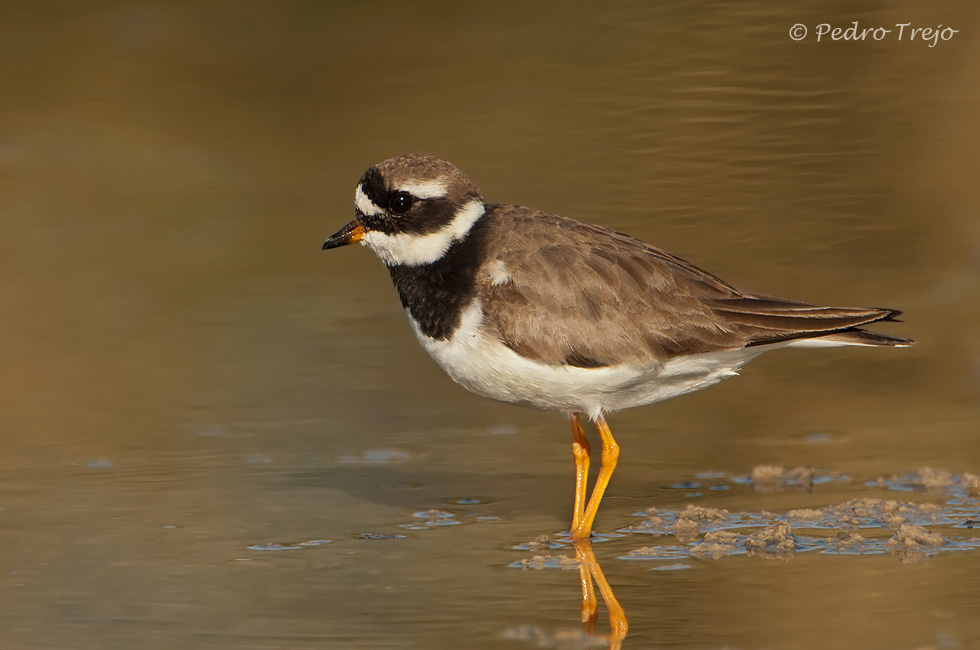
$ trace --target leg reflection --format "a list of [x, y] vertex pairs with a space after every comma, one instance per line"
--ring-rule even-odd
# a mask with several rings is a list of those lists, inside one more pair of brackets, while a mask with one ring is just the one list
[[587, 633], [593, 635], [597, 614], [597, 602], [593, 587], [593, 581], [609, 613], [610, 627], [610, 650], [619, 650], [628, 630], [628, 623], [623, 609], [615, 597], [611, 588], [603, 573], [594, 553], [591, 540], [573, 540], [580, 573], [580, 580], [582, 584], [582, 598], [581, 617]]

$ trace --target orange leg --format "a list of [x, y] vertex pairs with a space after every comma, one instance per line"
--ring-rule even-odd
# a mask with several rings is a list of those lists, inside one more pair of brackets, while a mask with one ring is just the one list
[[591, 635], [593, 633], [598, 614], [598, 608], [597, 601], [593, 585], [592, 574], [587, 564], [582, 559], [579, 553], [577, 552], [580, 561], [579, 565], [580, 579], [582, 590], [581, 621], [584, 625], [586, 632]]
[[[592, 526], [602, 498], [617, 464], [619, 453], [618, 445], [604, 419], [600, 416], [596, 421], [602, 444], [600, 471], [582, 518], [575, 523], [574, 518], [571, 533], [572, 540], [584, 540], [590, 538]], [[579, 471], [579, 463], [576, 457], [577, 471], [577, 478], [576, 483], [578, 488]], [[578, 490], [577, 488], [576, 501], [576, 508], [578, 504]], [[573, 431], [575, 429], [573, 420]]]
[[[579, 413], [571, 413], [569, 417], [573, 434], [572, 450], [576, 468], [574, 508], [571, 531], [580, 525], [584, 518], [588, 473], [590, 462], [590, 447], [581, 423]], [[580, 581], [582, 588], [582, 598], [581, 619], [588, 633], [592, 633], [597, 617], [597, 600], [595, 595], [591, 573], [588, 564], [577, 550], [579, 562]]]
[[[580, 565], [580, 572], [583, 583], [582, 620], [585, 625], [585, 629], [588, 634], [592, 634], [594, 630], [594, 624], [597, 617], [597, 606], [592, 588], [593, 577], [609, 614], [610, 628], [610, 650], [619, 650], [628, 630], [628, 623], [625, 612], [613, 593], [612, 589], [605, 577], [595, 556], [590, 539], [572, 541], [576, 551], [576, 557]], [[588, 592], [591, 597], [591, 601], [587, 601], [585, 583], [588, 582]]]
[[590, 447], [581, 424], [580, 416], [577, 412], [569, 415], [574, 439], [572, 445], [573, 455], [576, 467], [574, 511], [571, 530], [575, 530], [583, 522], [586, 500], [587, 483], [590, 460]]

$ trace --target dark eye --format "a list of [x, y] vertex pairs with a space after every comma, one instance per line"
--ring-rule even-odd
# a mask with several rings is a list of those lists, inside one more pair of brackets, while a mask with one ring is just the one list
[[402, 192], [391, 196], [388, 201], [388, 208], [392, 213], [400, 215], [408, 212], [414, 204], [414, 198], [409, 194]]

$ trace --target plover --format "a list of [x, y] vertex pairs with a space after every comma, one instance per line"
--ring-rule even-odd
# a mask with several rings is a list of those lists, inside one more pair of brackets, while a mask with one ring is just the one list
[[[526, 207], [485, 203], [475, 185], [452, 164], [430, 156], [408, 155], [391, 158], [367, 170], [355, 189], [354, 220], [324, 242], [324, 250], [359, 242], [375, 252], [388, 269], [412, 327], [423, 347], [451, 378], [473, 392], [496, 400], [567, 413], [571, 424], [576, 474], [571, 538], [588, 539], [598, 507], [618, 460], [619, 448], [604, 418], [608, 413], [689, 393], [735, 375], [743, 364], [767, 350], [785, 347], [840, 346], [910, 346], [913, 341], [861, 329], [872, 322], [895, 320], [900, 312], [894, 309], [823, 307], [740, 290], [678, 257], [623, 234]], [[600, 472], [587, 502], [586, 489], [590, 450], [580, 419], [584, 414], [596, 423], [602, 445]]]

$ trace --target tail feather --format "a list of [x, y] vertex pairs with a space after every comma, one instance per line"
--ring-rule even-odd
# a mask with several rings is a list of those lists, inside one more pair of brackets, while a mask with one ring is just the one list
[[791, 344], [796, 347], [818, 347], [826, 345], [836, 346], [841, 345], [866, 346], [909, 347], [915, 342], [911, 339], [891, 336], [858, 328], [854, 328], [838, 332], [794, 340]]
[[883, 321], [896, 321], [900, 311], [886, 308], [849, 308], [823, 307], [761, 295], [747, 294], [736, 297], [717, 300], [712, 304], [713, 311], [748, 338], [747, 347], [785, 342], [800, 346], [850, 345], [906, 347], [913, 343], [912, 339], [899, 338], [860, 329], [861, 326]]

